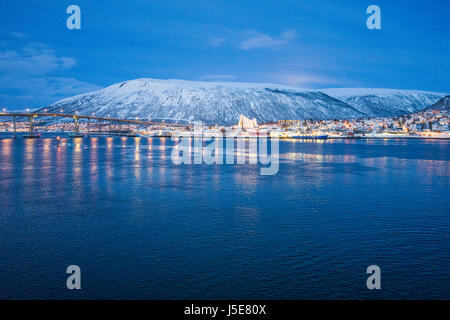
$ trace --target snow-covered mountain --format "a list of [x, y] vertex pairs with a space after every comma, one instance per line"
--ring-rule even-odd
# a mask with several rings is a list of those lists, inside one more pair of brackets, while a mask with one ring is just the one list
[[159, 119], [164, 118], [187, 119], [213, 124], [231, 125], [237, 123], [241, 114], [249, 118], [256, 118], [258, 122], [265, 122], [283, 119], [311, 119], [356, 118], [366, 116], [352, 107], [319, 91], [303, 89], [282, 85], [250, 83], [221, 83], [174, 80], [137, 79], [112, 85], [107, 88], [61, 100], [51, 105], [47, 108], [49, 112], [57, 112], [72, 113], [76, 111], [84, 115], [108, 116], [122, 118]]
[[334, 89], [325, 89], [319, 90], [326, 94], [350, 105], [359, 111], [372, 117], [389, 117], [412, 113], [423, 109], [435, 103], [446, 95], [443, 93], [407, 90], [385, 89], [359, 88], [336, 88]]
[[385, 89], [339, 89], [309, 90], [291, 86], [272, 84], [225, 82], [199, 82], [176, 80], [136, 79], [115, 84], [103, 89], [61, 100], [47, 107], [49, 112], [77, 113], [84, 115], [106, 116], [121, 118], [160, 119], [168, 118], [201, 121], [210, 124], [232, 125], [237, 122], [241, 114], [249, 118], [256, 118], [258, 122], [276, 121], [282, 119], [343, 119], [373, 116], [395, 116], [417, 111], [436, 103], [444, 94], [428, 92]]
[[444, 110], [450, 110], [450, 95], [439, 100], [439, 101], [425, 109], [426, 110], [439, 110], [437, 111]]

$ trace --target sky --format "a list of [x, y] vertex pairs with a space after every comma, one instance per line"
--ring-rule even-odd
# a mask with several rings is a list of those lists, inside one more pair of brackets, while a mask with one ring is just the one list
[[[282, 83], [305, 88], [358, 87], [410, 89], [450, 93], [450, 1], [382, 0], [359, 1], [245, 0], [183, 0], [111, 1], [93, 0], [49, 1], [16, 0], [0, 2], [0, 107], [9, 110], [44, 107], [60, 99], [102, 88], [121, 81], [140, 78], [175, 79], [203, 81], [232, 81]], [[66, 25], [68, 5], [78, 5], [81, 10], [81, 30], [69, 30]], [[370, 14], [366, 13], [367, 6], [377, 4], [381, 11], [381, 29], [367, 29], [366, 21]]]

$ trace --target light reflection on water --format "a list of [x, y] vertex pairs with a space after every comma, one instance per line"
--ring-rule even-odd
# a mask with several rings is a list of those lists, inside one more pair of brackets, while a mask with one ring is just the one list
[[[406, 298], [449, 298], [448, 260], [450, 256], [449, 233], [450, 142], [446, 141], [416, 140], [341, 140], [280, 142], [280, 169], [275, 176], [260, 176], [259, 165], [174, 165], [171, 160], [173, 143], [170, 139], [92, 137], [83, 139], [61, 139], [58, 146], [55, 139], [0, 139], [0, 178], [2, 211], [0, 215], [0, 251], [2, 266], [0, 273], [0, 298], [26, 298], [71, 298], [64, 285], [64, 266], [73, 263], [81, 264], [87, 287], [82, 298]], [[365, 290], [365, 268], [374, 262], [382, 266], [384, 288], [378, 293]], [[216, 157], [221, 151], [215, 145]]]

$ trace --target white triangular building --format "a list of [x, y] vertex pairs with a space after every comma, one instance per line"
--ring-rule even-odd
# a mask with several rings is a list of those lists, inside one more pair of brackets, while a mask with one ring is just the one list
[[258, 126], [256, 118], [252, 119], [252, 120], [248, 118], [241, 114], [239, 120], [238, 128], [247, 129], [255, 128]]

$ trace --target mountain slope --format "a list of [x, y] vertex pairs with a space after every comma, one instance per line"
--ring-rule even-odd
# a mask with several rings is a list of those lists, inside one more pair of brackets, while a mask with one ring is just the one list
[[330, 96], [345, 102], [359, 111], [373, 117], [389, 117], [412, 113], [423, 109], [435, 103], [446, 94], [440, 93], [419, 91], [407, 90], [385, 89], [353, 88], [337, 88], [335, 89], [327, 89], [319, 90]]
[[424, 109], [427, 110], [439, 110], [437, 111], [446, 110], [450, 110], [450, 95], [439, 100], [439, 101], [432, 105]]
[[241, 113], [249, 118], [256, 118], [258, 122], [276, 121], [282, 119], [311, 119], [356, 118], [366, 116], [352, 107], [319, 91], [302, 89], [283, 85], [248, 83], [225, 83], [197, 82], [178, 80], [137, 79], [112, 85], [107, 88], [61, 100], [47, 107], [50, 112], [58, 112], [62, 109], [66, 113], [73, 113], [78, 110], [79, 114], [87, 115], [108, 116], [122, 118], [158, 119], [167, 118], [198, 120], [211, 124], [231, 125], [237, 122]]

